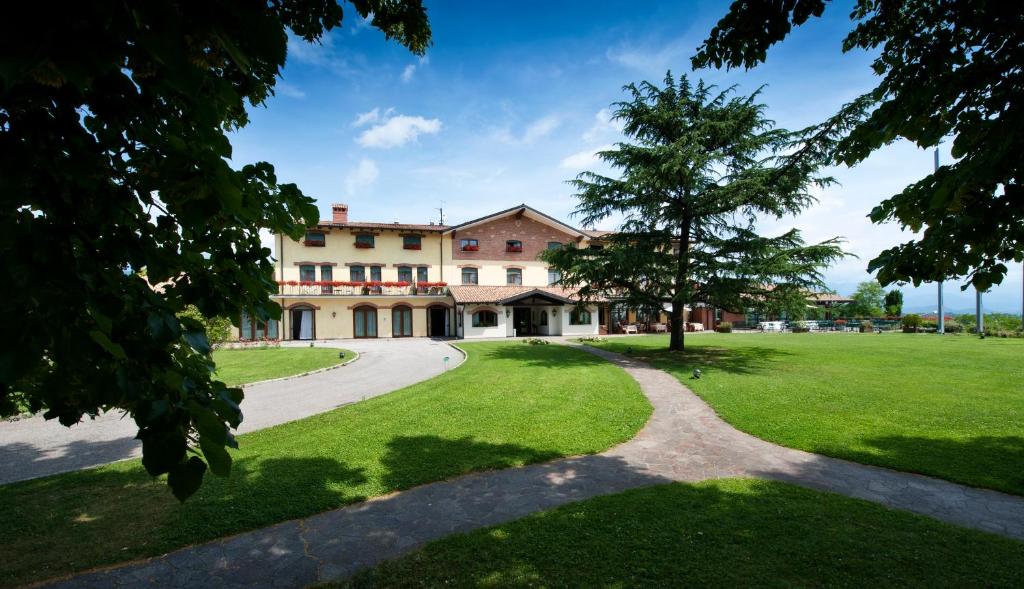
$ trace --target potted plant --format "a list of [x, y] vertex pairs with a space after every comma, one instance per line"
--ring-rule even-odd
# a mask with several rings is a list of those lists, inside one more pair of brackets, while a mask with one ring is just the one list
[[797, 321], [793, 323], [793, 324], [791, 329], [792, 333], [809, 333], [810, 329], [806, 321]]
[[836, 330], [845, 331], [847, 326], [847, 321], [843, 319], [838, 319], [834, 321], [834, 326]]
[[726, 321], [722, 321], [715, 327], [715, 331], [719, 333], [732, 333], [733, 323]]

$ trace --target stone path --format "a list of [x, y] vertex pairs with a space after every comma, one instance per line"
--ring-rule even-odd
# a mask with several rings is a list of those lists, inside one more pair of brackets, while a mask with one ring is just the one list
[[[339, 406], [386, 393], [435, 376], [444, 370], [443, 357], [450, 357], [449, 369], [459, 364], [463, 355], [444, 342], [422, 338], [358, 340], [315, 342], [320, 347], [343, 347], [359, 353], [360, 359], [349, 365], [300, 377], [257, 383], [246, 387], [242, 408], [245, 417], [237, 433], [244, 433], [328, 411]], [[91, 467], [141, 455], [141, 445], [135, 438], [137, 427], [132, 419], [123, 417], [120, 412], [110, 412], [67, 428], [54, 421], [47, 421], [40, 416], [0, 423], [0, 484]], [[286, 343], [285, 347], [305, 346], [309, 343]]]
[[311, 583], [344, 578], [361, 569], [401, 555], [438, 538], [516, 519], [541, 510], [584, 499], [660, 483], [740, 476], [768, 478], [873, 501], [961, 525], [1024, 540], [1024, 498], [962, 486], [932, 478], [886, 470], [779, 447], [736, 430], [718, 418], [714, 411], [672, 376], [643, 363], [608, 352], [586, 348], [626, 369], [639, 383], [655, 408], [651, 420], [634, 439], [599, 455], [571, 458], [522, 468], [474, 474], [421, 487], [295, 521], [291, 521], [118, 568], [84, 574], [49, 585], [64, 588], [153, 587], [193, 588], [206, 587], [238, 588], [305, 587]]

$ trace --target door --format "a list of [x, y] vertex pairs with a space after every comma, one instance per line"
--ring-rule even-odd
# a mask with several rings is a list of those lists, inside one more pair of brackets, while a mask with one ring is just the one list
[[513, 310], [513, 324], [516, 336], [523, 336], [531, 334], [530, 328], [531, 324], [531, 309], [529, 308], [520, 307]]
[[392, 308], [392, 319], [393, 337], [408, 337], [412, 336], [412, 312], [411, 308], [404, 306], [400, 306]]
[[314, 313], [312, 309], [305, 308], [291, 309], [291, 335], [293, 340], [311, 340], [315, 338], [314, 325]]
[[359, 307], [354, 310], [354, 338], [377, 338], [377, 312], [375, 308], [369, 307]]
[[429, 336], [434, 337], [444, 337], [448, 336], [448, 314], [447, 309], [439, 307], [434, 307], [429, 310]]

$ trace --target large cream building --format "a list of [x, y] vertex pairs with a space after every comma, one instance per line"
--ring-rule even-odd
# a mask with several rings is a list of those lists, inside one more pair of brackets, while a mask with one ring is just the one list
[[350, 221], [347, 204], [334, 204], [332, 218], [308, 230], [300, 242], [280, 235], [275, 237], [276, 268], [279, 291], [274, 297], [283, 309], [282, 320], [268, 325], [242, 317], [237, 335], [241, 339], [275, 339], [298, 340], [388, 337], [504, 337], [530, 335], [587, 335], [601, 333], [609, 320], [606, 303], [578, 306], [574, 290], [555, 285], [560, 277], [538, 258], [543, 250], [574, 242], [578, 247], [599, 247], [602, 233], [577, 229], [524, 204], [454, 226]]

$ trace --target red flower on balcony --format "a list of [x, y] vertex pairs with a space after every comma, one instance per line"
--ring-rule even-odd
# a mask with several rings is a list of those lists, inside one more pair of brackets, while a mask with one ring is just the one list
[[375, 246], [374, 245], [373, 243], [365, 242], [360, 242], [358, 241], [354, 243], [354, 245], [357, 249], [371, 249]]
[[304, 240], [303, 244], [307, 247], [325, 247], [325, 241], [321, 240]]
[[402, 249], [411, 250], [421, 250], [422, 248], [421, 244], [404, 244]]
[[422, 288], [438, 288], [447, 286], [447, 282], [428, 282], [425, 281], [421, 282], [416, 282], [417, 287]]
[[516, 253], [520, 253], [523, 251], [523, 247], [521, 245], [519, 246], [507, 246], [506, 248], [506, 252]]
[[462, 247], [462, 251], [479, 251], [479, 245], [467, 245]]

